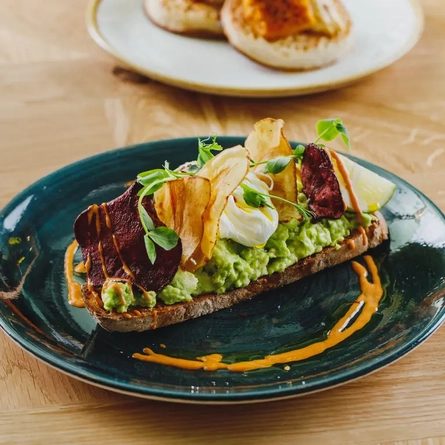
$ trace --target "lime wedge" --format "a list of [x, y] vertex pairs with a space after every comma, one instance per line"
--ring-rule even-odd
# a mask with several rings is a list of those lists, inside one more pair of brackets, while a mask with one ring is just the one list
[[[342, 155], [338, 155], [349, 175], [353, 189], [359, 202], [360, 209], [364, 212], [375, 212], [382, 208], [391, 198], [397, 186], [388, 180], [354, 162]], [[349, 209], [353, 210], [350, 198], [342, 176], [339, 172], [337, 166], [334, 166], [339, 181], [343, 199]]]

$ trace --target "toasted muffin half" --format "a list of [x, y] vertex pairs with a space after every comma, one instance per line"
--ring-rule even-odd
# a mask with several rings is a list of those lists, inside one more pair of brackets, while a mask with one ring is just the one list
[[352, 45], [352, 25], [350, 17], [340, 0], [275, 0], [271, 2], [267, 0], [226, 0], [221, 12], [221, 21], [224, 32], [230, 43], [239, 51], [254, 60], [264, 65], [284, 70], [308, 70], [322, 67], [334, 63], [348, 52]]
[[220, 21], [220, 13], [224, 0], [208, 0], [204, 1], [184, 0], [144, 0], [144, 7], [147, 14], [151, 21], [157, 25], [171, 32], [199, 37], [224, 37]]

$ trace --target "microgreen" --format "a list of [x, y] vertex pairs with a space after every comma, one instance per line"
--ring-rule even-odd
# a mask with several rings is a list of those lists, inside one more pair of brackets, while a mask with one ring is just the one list
[[294, 157], [295, 156], [279, 156], [268, 161], [264, 170], [264, 173], [267, 174], [267, 173], [276, 174], [280, 173], [285, 170], [286, 166], [287, 167]]
[[274, 208], [268, 204], [266, 198], [276, 199], [291, 205], [299, 211], [303, 218], [307, 220], [314, 217], [314, 213], [306, 209], [301, 206], [290, 201], [275, 195], [260, 192], [246, 185], [240, 184], [244, 192], [243, 197], [246, 203], [247, 204], [255, 208], [257, 208], [264, 205], [270, 208]]
[[332, 119], [319, 120], [316, 127], [318, 136], [314, 143], [316, 143], [320, 140], [329, 141], [333, 140], [340, 135], [346, 147], [350, 150], [350, 143], [349, 134], [341, 119], [337, 118]]
[[303, 157], [305, 150], [305, 145], [299, 144], [298, 144], [294, 150], [292, 150], [295, 157], [298, 158]]
[[150, 188], [149, 186], [145, 188], [145, 192], [139, 195], [138, 210], [141, 222], [145, 232], [144, 241], [148, 257], [153, 265], [156, 260], [156, 249], [154, 244], [156, 244], [165, 250], [171, 250], [177, 245], [179, 238], [178, 234], [173, 229], [163, 226], [155, 227], [152, 219], [145, 209], [142, 203], [143, 199], [148, 195]]
[[146, 210], [142, 205], [139, 209], [139, 212], [141, 223], [146, 233], [147, 233], [154, 230], [155, 228], [152, 218], [149, 215]]
[[214, 157], [212, 151], [220, 151], [224, 148], [219, 144], [218, 144], [216, 140], [216, 136], [214, 136], [210, 143], [205, 143], [210, 140], [210, 138], [202, 139], [198, 138], [198, 157], [197, 159], [198, 167], [201, 168], [211, 159]]
[[148, 257], [152, 264], [154, 264], [156, 260], [156, 250], [155, 246], [153, 242], [148, 235], [149, 234], [145, 234], [144, 237], [144, 242]]
[[178, 234], [173, 229], [163, 226], [155, 227], [152, 219], [142, 204], [144, 198], [153, 194], [162, 187], [164, 183], [178, 179], [185, 176], [190, 176], [190, 174], [171, 170], [168, 162], [164, 162], [164, 169], [156, 169], [140, 173], [137, 177], [138, 182], [144, 187], [139, 192], [138, 209], [140, 220], [145, 233], [144, 238], [144, 242], [148, 257], [153, 265], [156, 259], [156, 251], [155, 244], [166, 250], [171, 250], [177, 245], [179, 238]]
[[267, 201], [265, 196], [256, 190], [244, 184], [241, 184], [241, 188], [243, 189], [243, 197], [247, 205], [248, 205], [254, 208], [258, 208], [264, 206], [271, 208], [273, 208]]
[[292, 149], [293, 154], [288, 156], [280, 156], [267, 160], [259, 162], [255, 162], [251, 159], [251, 168], [260, 165], [265, 165], [264, 172], [266, 175], [267, 173], [274, 174], [278, 174], [285, 170], [285, 169], [293, 159], [298, 160], [302, 158], [304, 154], [305, 146], [300, 143], [293, 151]]
[[173, 230], [169, 228], [164, 226], [160, 226], [149, 232], [149, 236], [151, 240], [161, 247], [166, 250], [171, 250], [177, 245], [178, 241], [178, 234]]

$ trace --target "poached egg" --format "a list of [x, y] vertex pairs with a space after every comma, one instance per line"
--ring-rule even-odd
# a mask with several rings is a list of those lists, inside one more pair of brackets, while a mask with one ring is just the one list
[[[252, 207], [247, 204], [243, 197], [244, 191], [239, 185], [232, 195], [228, 197], [228, 202], [220, 221], [220, 237], [230, 239], [248, 247], [263, 247], [268, 240], [278, 227], [279, 219], [278, 213], [272, 203], [270, 198], [265, 197], [266, 201], [272, 208], [265, 206], [257, 208]], [[268, 194], [273, 187], [273, 180], [269, 176], [257, 174], [253, 172], [249, 172], [242, 183], [255, 190], [262, 193]]]

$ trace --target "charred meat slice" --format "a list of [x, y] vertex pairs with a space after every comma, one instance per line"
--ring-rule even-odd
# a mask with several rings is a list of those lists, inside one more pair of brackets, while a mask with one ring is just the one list
[[305, 150], [301, 168], [301, 178], [303, 186], [303, 190], [309, 201], [309, 209], [314, 213], [316, 218], [338, 219], [343, 215], [345, 208], [338, 180], [333, 168], [333, 165], [328, 153], [322, 148], [314, 144], [308, 144]]
[[[98, 206], [92, 206], [80, 214], [77, 218], [74, 225], [74, 232], [77, 240], [82, 250], [82, 255], [86, 266], [88, 281], [92, 286], [101, 286], [107, 278], [124, 278], [146, 290], [158, 291], [171, 282], [178, 269], [182, 252], [181, 241], [173, 250], [167, 251], [156, 245], [157, 260], [152, 264], [147, 255], [144, 242], [144, 230], [140, 221], [138, 209], [138, 193], [141, 188], [140, 184], [134, 183], [124, 194], [109, 202]], [[145, 197], [142, 205], [153, 220], [155, 227], [164, 225], [158, 218], [151, 197]]]

